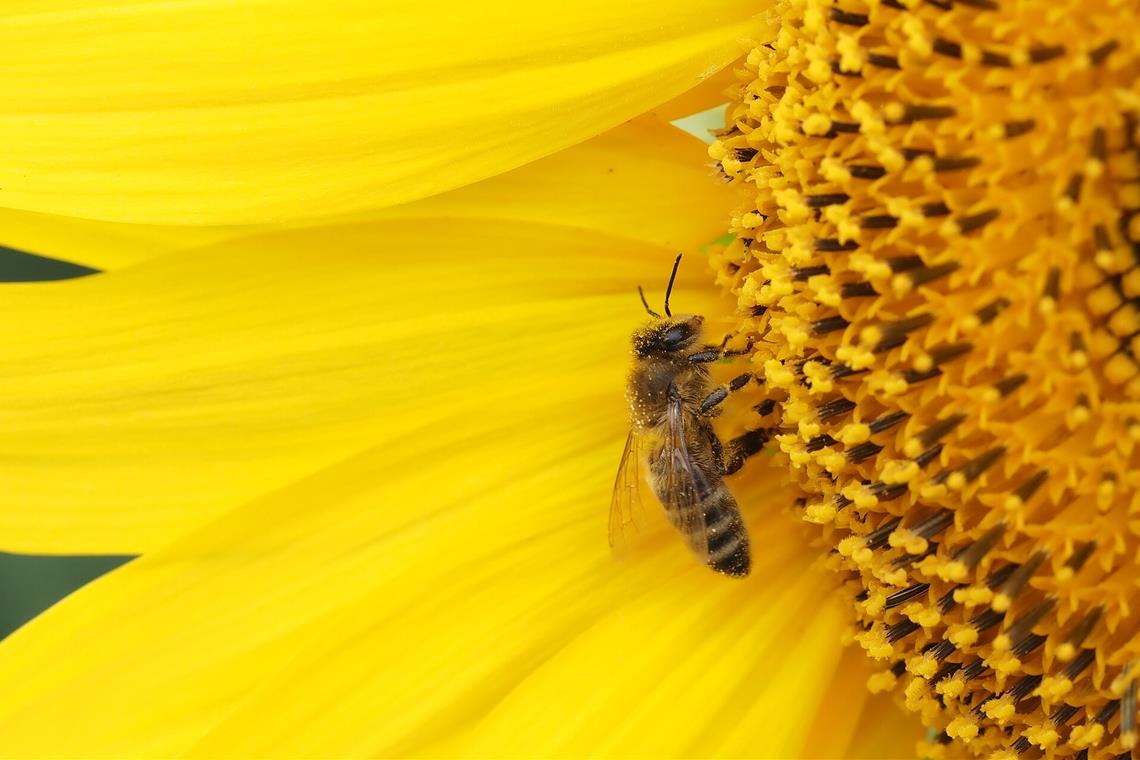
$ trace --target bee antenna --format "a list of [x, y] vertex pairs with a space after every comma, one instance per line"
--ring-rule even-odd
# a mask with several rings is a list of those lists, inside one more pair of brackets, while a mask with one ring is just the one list
[[641, 286], [639, 284], [638, 291], [642, 302], [644, 307], [648, 314], [656, 318], [660, 318], [661, 315], [657, 313], [650, 308]]
[[672, 316], [669, 305], [669, 301], [671, 293], [677, 273], [680, 262], [683, 254], [678, 254], [674, 263], [665, 296], [664, 307], [666, 316], [670, 317]]

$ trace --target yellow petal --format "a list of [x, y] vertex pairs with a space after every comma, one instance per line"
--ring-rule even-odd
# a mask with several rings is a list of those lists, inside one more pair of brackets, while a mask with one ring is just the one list
[[[171, 547], [157, 550], [73, 596], [0, 646], [0, 678], [21, 685], [0, 695], [0, 754], [38, 756], [333, 756], [430, 754], [441, 745], [448, 754], [643, 754], [690, 755], [731, 731], [736, 754], [796, 754], [829, 682], [841, 620], [819, 600], [826, 582], [805, 571], [806, 557], [796, 549], [800, 529], [776, 511], [785, 505], [742, 494], [758, 540], [758, 571], [748, 582], [733, 582], [697, 566], [674, 536], [640, 564], [614, 564], [605, 545], [605, 513], [623, 420], [607, 383], [619, 380], [623, 365], [582, 356], [584, 346], [518, 374], [510, 415], [494, 402], [472, 410], [474, 417], [431, 427], [232, 513]], [[588, 306], [618, 322], [615, 298], [595, 298]], [[483, 397], [487, 382], [474, 380], [471, 390]], [[50, 732], [67, 715], [68, 732]]]
[[[22, 685], [0, 694], [0, 755], [175, 755], [234, 710], [249, 691], [311, 643], [325, 640], [341, 615], [391, 633], [376, 658], [405, 660], [414, 643], [397, 618], [424, 605], [459, 605], [480, 587], [504, 591], [479, 625], [502, 619], [529, 599], [546, 599], [553, 577], [579, 581], [543, 603], [550, 608], [566, 602], [563, 618], [595, 614], [629, 583], [604, 583], [615, 572], [655, 582], [659, 564], [623, 572], [609, 561], [604, 525], [612, 474], [625, 416], [619, 389], [625, 369], [628, 329], [641, 310], [630, 289], [634, 276], [658, 269], [658, 251], [622, 243], [623, 257], [603, 247], [601, 238], [574, 237], [575, 244], [591, 243], [585, 264], [551, 278], [552, 265], [535, 266], [545, 253], [555, 262], [568, 253], [558, 240], [524, 240], [517, 224], [508, 230], [465, 228], [467, 250], [478, 252], [483, 231], [512, 253], [432, 265], [428, 251], [409, 245], [391, 282], [404, 284], [408, 275], [434, 275], [434, 294], [390, 285], [372, 300], [377, 311], [410, 316], [385, 327], [378, 350], [368, 348], [369, 324], [345, 337], [358, 342], [350, 357], [339, 343], [331, 354], [348, 371], [355, 364], [385, 364], [364, 399], [351, 370], [341, 374], [334, 414], [379, 418], [371, 452], [238, 510], [183, 540], [148, 554], [65, 601], [0, 645], [0, 677]], [[695, 573], [710, 588], [725, 581], [695, 566], [679, 543], [672, 543], [672, 572]], [[304, 347], [323, 324], [292, 321], [276, 339]], [[255, 425], [231, 443], [214, 435], [219, 468], [259, 431]], [[287, 429], [275, 414], [260, 421], [290, 449], [306, 438]], [[349, 294], [327, 291], [313, 266], [310, 300], [344, 300]], [[707, 304], [683, 290], [674, 302], [704, 308]], [[353, 293], [383, 286], [379, 279], [358, 281]], [[404, 713], [410, 721], [433, 705], [424, 701]], [[44, 730], [75, 712], [66, 732]], [[530, 583], [517, 598], [509, 594], [511, 580]], [[165, 488], [164, 498], [174, 497], [189, 484]], [[309, 430], [306, 436], [327, 439], [327, 432]], [[594, 587], [607, 590], [594, 597], [581, 593]], [[278, 281], [280, 271], [260, 275]]]
[[[464, 255], [442, 263], [431, 257], [435, 231], [392, 222], [382, 237], [407, 254], [392, 262], [388, 285], [361, 268], [351, 291], [331, 290], [312, 251], [296, 250], [259, 275], [277, 285], [275, 308], [299, 300], [340, 302], [366, 291], [393, 338], [360, 325], [352, 361], [384, 363], [388, 371], [369, 378], [376, 395], [360, 400], [346, 376], [337, 401], [353, 413], [382, 419], [368, 452], [233, 511], [166, 548], [157, 549], [71, 597], [0, 645], [0, 680], [21, 686], [0, 692], [0, 754], [29, 756], [316, 755], [513, 752], [623, 754], [632, 750], [661, 710], [677, 716], [649, 749], [655, 754], [683, 754], [706, 744], [745, 755], [770, 746], [793, 754], [801, 747], [837, 658], [838, 615], [819, 605], [820, 590], [797, 547], [798, 526], [778, 512], [790, 498], [759, 488], [740, 491], [757, 538], [758, 570], [749, 582], [734, 583], [697, 566], [674, 535], [637, 563], [613, 564], [605, 543], [606, 509], [626, 415], [620, 395], [628, 330], [640, 318], [631, 283], [658, 268], [661, 250], [556, 227], [464, 225]], [[552, 716], [585, 705], [582, 724], [555, 733], [532, 728], [533, 702], [524, 693], [550, 698]], [[321, 321], [287, 319], [292, 330], [269, 340], [305, 349], [307, 332], [323, 330]], [[364, 246], [320, 262], [336, 272], [369, 255]], [[673, 304], [711, 315], [708, 301], [681, 289]], [[657, 686], [651, 708], [620, 710], [651, 683]], [[307, 286], [282, 297], [294, 271]], [[581, 266], [557, 269], [580, 246]], [[811, 636], [800, 636], [797, 621], [811, 618]], [[412, 281], [433, 283], [431, 292], [405, 288]], [[243, 305], [240, 315], [258, 314], [257, 303]], [[522, 230], [541, 230], [543, 238], [525, 239]], [[48, 731], [67, 716], [68, 731]]]
[[671, 121], [695, 114], [729, 102], [732, 98], [725, 93], [737, 83], [736, 70], [740, 61], [726, 66], [719, 72], [671, 100], [653, 109], [654, 115], [663, 120]]
[[[711, 583], [702, 572], [676, 578], [663, 574], [648, 581], [649, 588], [632, 599], [617, 599], [615, 608], [514, 686], [456, 745], [416, 747], [418, 753], [445, 755], [457, 749], [470, 756], [804, 757], [803, 748], [840, 656], [838, 638], [843, 624], [838, 608], [820, 599], [824, 581], [805, 566], [811, 554], [798, 548], [798, 538], [781, 525], [763, 520], [752, 579], [743, 583]], [[410, 684], [424, 676], [420, 664], [386, 664], [374, 675]], [[272, 707], [269, 696], [249, 704], [232, 723], [244, 722]], [[845, 695], [857, 705], [861, 693]], [[770, 512], [779, 503], [757, 505]], [[769, 542], [787, 541], [783, 549]], [[379, 751], [399, 751], [399, 744]]]
[[729, 187], [714, 178], [705, 143], [653, 117], [641, 117], [594, 138], [523, 167], [476, 184], [369, 215], [383, 217], [427, 218], [432, 225], [443, 219], [484, 218], [541, 222], [590, 229], [668, 247], [690, 250], [720, 236], [735, 198]]
[[914, 759], [917, 743], [927, 733], [921, 722], [893, 703], [893, 696], [887, 693], [871, 694], [866, 686], [869, 677], [876, 669], [862, 651], [853, 646], [847, 648], [835, 670], [823, 705], [815, 717], [804, 752], [805, 757], [879, 760]]
[[[477, 218], [530, 221], [589, 229], [690, 251], [721, 235], [732, 199], [727, 186], [712, 179], [704, 143], [660, 120], [646, 115], [569, 148], [496, 177], [409, 204], [322, 222], [326, 225], [370, 222], [378, 219], [415, 218], [434, 226], [443, 220]], [[0, 209], [0, 243], [17, 249], [79, 263], [107, 272], [168, 254], [223, 241], [250, 237], [272, 231], [263, 226], [227, 227], [166, 226], [116, 223]], [[296, 227], [318, 225], [301, 222]]]
[[[368, 225], [298, 231], [155, 261], [115, 273], [59, 283], [9, 287], [2, 308], [13, 316], [0, 324], [0, 347], [9, 369], [0, 378], [0, 393], [7, 398], [0, 476], [0, 542], [11, 551], [136, 553], [147, 550], [195, 523], [370, 446], [471, 406], [472, 374], [505, 381], [518, 366], [548, 355], [557, 334], [596, 330], [594, 318], [572, 295], [607, 292], [620, 306], [626, 332], [643, 317], [635, 285], [666, 280], [670, 251], [561, 226], [467, 220], [461, 227], [396, 220]], [[565, 299], [554, 322], [531, 327], [535, 311], [555, 296]], [[610, 334], [609, 357], [625, 357], [628, 336]], [[684, 271], [688, 282], [707, 275], [699, 256]]]
[[740, 55], [742, 38], [765, 34], [754, 0], [577, 2], [553, 11], [505, 0], [477, 4], [456, 0], [432, 3], [284, 0], [247, 5], [223, 0], [192, 0], [176, 3], [51, 0], [0, 10], [0, 43], [10, 64], [0, 87], [0, 143], [6, 147], [0, 174], [0, 205], [26, 210], [139, 223], [222, 225], [277, 222], [347, 213], [414, 200], [503, 172], [596, 135], [689, 89]]
[[142, 225], [110, 222], [0, 208], [0, 244], [30, 253], [77, 263], [103, 271], [125, 267], [168, 254], [243, 236], [248, 236], [265, 231], [256, 227], [221, 227]]
[[[501, 177], [390, 212], [397, 219], [313, 229], [240, 240], [83, 281], [8, 291], [0, 309], [9, 315], [0, 331], [0, 351], [20, 366], [1, 379], [12, 410], [7, 452], [11, 460], [0, 476], [0, 545], [9, 550], [44, 552], [141, 552], [194, 523], [396, 433], [382, 406], [402, 377], [394, 371], [388, 346], [423, 329], [428, 337], [450, 329], [446, 313], [590, 287], [623, 292], [631, 320], [637, 320], [636, 284], [651, 286], [667, 276], [670, 253], [580, 229], [587, 228], [690, 250], [723, 229], [724, 195], [694, 159], [704, 153], [700, 142], [661, 122], [645, 118]], [[84, 222], [61, 230], [89, 230], [99, 246], [132, 226]], [[469, 327], [471, 344], [458, 347], [486, 362], [478, 327]], [[704, 265], [696, 258], [681, 272], [690, 282], [699, 279]], [[30, 230], [43, 241], [54, 227], [45, 223]]]
[[[858, 724], [853, 734], [853, 741], [847, 748], [844, 756], [853, 760], [909, 760], [915, 757], [920, 740], [927, 736], [927, 731], [917, 717], [904, 711], [891, 694], [883, 693], [869, 698], [860, 714]], [[946, 758], [967, 757], [959, 747], [946, 747]]]

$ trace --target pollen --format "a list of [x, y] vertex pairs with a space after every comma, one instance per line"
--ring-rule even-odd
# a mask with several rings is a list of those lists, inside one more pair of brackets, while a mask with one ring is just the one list
[[938, 734], [925, 752], [945, 752], [948, 744], [981, 757], [1114, 757], [1136, 746], [1140, 637], [1140, 101], [1140, 13], [1130, 0], [776, 0], [773, 11], [783, 19], [777, 39], [752, 51], [738, 73], [724, 130], [710, 150], [741, 197], [734, 241], [713, 258], [749, 317], [755, 363], [779, 417], [778, 452], [805, 496], [793, 508], [817, 529], [828, 561], [852, 595], [853, 638], [883, 667], [870, 688], [893, 691]]

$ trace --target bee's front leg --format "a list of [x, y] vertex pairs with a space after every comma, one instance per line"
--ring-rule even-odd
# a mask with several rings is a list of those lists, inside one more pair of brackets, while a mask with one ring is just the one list
[[724, 350], [724, 345], [725, 347], [730, 336], [726, 336], [724, 342], [722, 345], [722, 357], [732, 357], [744, 355], [750, 353], [755, 343], [755, 338], [751, 336], [748, 337], [744, 347], [736, 349]]
[[710, 416], [719, 412], [717, 408], [731, 393], [741, 389], [753, 378], [752, 373], [743, 373], [726, 384], [715, 389], [700, 403], [699, 410], [702, 415]]
[[730, 334], [725, 336], [720, 346], [705, 346], [699, 351], [686, 357], [690, 363], [711, 363], [725, 358], [729, 358], [746, 354], [750, 352], [754, 345], [754, 338], [750, 336], [744, 347], [737, 349], [725, 349], [732, 336]]

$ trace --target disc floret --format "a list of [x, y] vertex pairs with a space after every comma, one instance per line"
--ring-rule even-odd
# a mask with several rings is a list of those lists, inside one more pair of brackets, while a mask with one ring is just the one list
[[833, 565], [853, 594], [858, 643], [885, 667], [871, 687], [898, 689], [905, 704], [941, 732], [938, 743], [956, 742], [977, 753], [1111, 756], [1134, 748], [1140, 632], [1136, 564], [1140, 543], [1140, 109], [1140, 21], [1129, 3], [877, 0], [787, 0], [776, 4], [784, 20], [777, 38], [748, 55], [725, 130], [709, 152], [745, 198], [721, 266], [758, 340], [754, 357], [782, 414], [777, 444], [805, 495], [799, 514], [819, 526]]

